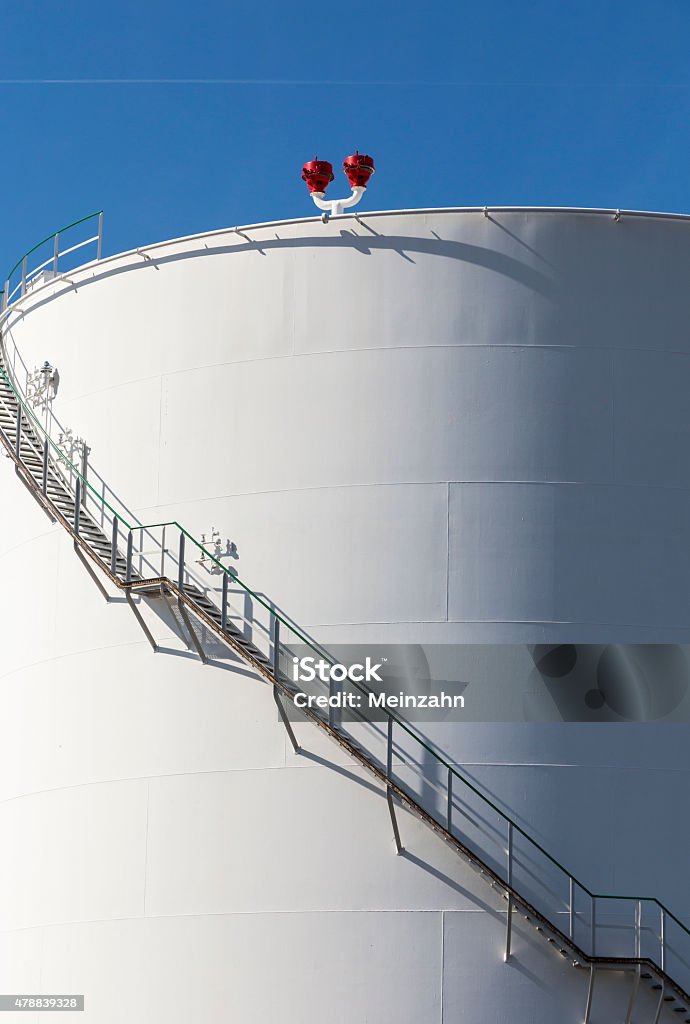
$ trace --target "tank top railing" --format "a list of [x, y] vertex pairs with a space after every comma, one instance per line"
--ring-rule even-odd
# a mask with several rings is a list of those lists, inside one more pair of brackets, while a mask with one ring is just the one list
[[[38, 242], [21, 257], [6, 276], [4, 286], [0, 295], [0, 312], [4, 312], [8, 307], [22, 298], [38, 283], [45, 283], [75, 268], [73, 260], [66, 262], [66, 258], [90, 245], [95, 245], [95, 260], [101, 260], [102, 250], [103, 211], [97, 211], [59, 229]], [[94, 228], [90, 237], [75, 241], [74, 229], [87, 225]], [[31, 257], [41, 260], [37, 264]], [[65, 245], [64, 235], [69, 236]]]

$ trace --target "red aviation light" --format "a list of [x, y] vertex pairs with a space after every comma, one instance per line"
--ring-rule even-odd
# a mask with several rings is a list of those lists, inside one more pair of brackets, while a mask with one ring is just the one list
[[344, 160], [343, 169], [348, 178], [351, 188], [361, 187], [365, 189], [371, 176], [375, 171], [374, 162], [372, 156], [361, 154], [357, 151], [354, 155], [350, 155]]
[[307, 184], [310, 193], [324, 193], [328, 185], [334, 178], [332, 164], [327, 161], [319, 160], [315, 157], [313, 161], [307, 162], [303, 167], [302, 174], [302, 178]]

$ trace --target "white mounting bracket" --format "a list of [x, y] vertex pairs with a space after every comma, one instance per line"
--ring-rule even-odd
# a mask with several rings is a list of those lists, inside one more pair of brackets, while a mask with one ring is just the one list
[[332, 216], [337, 216], [342, 214], [345, 209], [355, 206], [361, 199], [366, 191], [366, 186], [356, 186], [352, 188], [351, 196], [341, 199], [335, 200], [325, 200], [325, 192], [312, 192], [311, 196], [315, 204], [320, 210], [324, 211], [325, 215], [322, 219], [326, 222]]

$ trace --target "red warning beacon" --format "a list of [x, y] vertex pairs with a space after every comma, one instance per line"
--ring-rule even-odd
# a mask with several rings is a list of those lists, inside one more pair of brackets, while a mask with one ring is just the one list
[[316, 156], [313, 161], [306, 162], [303, 167], [302, 174], [302, 178], [307, 184], [310, 193], [324, 193], [329, 183], [334, 180], [333, 168], [331, 163], [323, 160], [319, 160]]
[[356, 153], [347, 157], [343, 163], [343, 169], [348, 178], [351, 188], [366, 188], [371, 176], [375, 171], [374, 162], [372, 157], [368, 155], [360, 155], [357, 150]]
[[351, 196], [336, 200], [325, 200], [325, 190], [334, 177], [331, 163], [315, 158], [303, 166], [302, 177], [307, 185], [313, 201], [317, 207], [323, 211], [322, 220], [327, 223], [329, 217], [342, 214], [344, 210], [357, 204], [365, 193], [368, 182], [375, 170], [373, 158], [369, 155], [356, 153], [345, 158], [343, 168], [351, 188]]

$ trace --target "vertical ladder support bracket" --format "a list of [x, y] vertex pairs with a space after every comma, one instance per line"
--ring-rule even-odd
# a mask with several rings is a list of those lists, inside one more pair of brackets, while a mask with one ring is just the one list
[[663, 978], [662, 979], [661, 988], [655, 1014], [653, 1021], [653, 1024], [658, 1024], [661, 1016], [661, 1012], [663, 1007], [664, 1002], [665, 990], [665, 984]]
[[506, 944], [504, 956], [504, 961], [506, 963], [510, 960], [512, 952], [512, 924], [514, 905], [512, 894], [509, 891], [507, 902], [506, 938]]
[[396, 848], [396, 854], [400, 855], [403, 851], [400, 835], [393, 798], [393, 793], [391, 787], [387, 787], [386, 797], [393, 830], [394, 839]]
[[635, 970], [633, 983], [624, 1024], [631, 1024], [632, 1020], [632, 1015], [635, 1005], [640, 983], [641, 969], [639, 964]]
[[512, 890], [513, 882], [513, 824], [510, 820], [508, 832], [508, 849], [507, 853], [508, 861], [508, 889], [507, 912], [506, 937], [506, 946], [504, 960], [506, 963], [510, 958], [511, 954], [512, 932], [513, 902]]
[[286, 730], [293, 748], [295, 755], [299, 755], [301, 751], [291, 724], [286, 712], [278, 687], [274, 685], [273, 690], [273, 696], [282, 722]]
[[591, 1011], [592, 1007], [595, 973], [596, 968], [593, 963], [590, 968], [590, 974], [588, 986], [587, 997], [584, 1019], [584, 1024], [590, 1024], [591, 1020]]
[[[400, 855], [403, 851], [393, 798], [392, 786], [388, 785], [386, 795], [387, 802], [392, 825], [397, 855]], [[393, 739], [393, 730], [394, 722], [393, 718], [389, 716], [387, 726], [387, 743], [386, 776], [390, 783], [392, 781]]]
[[[275, 680], [279, 680], [280, 666], [280, 621], [274, 613], [271, 632], [272, 652], [272, 673]], [[281, 719], [290, 739], [295, 754], [300, 754], [300, 748], [293, 729], [286, 712], [278, 687], [274, 683], [273, 694]], [[223, 631], [226, 627], [228, 575], [226, 573], [223, 580]]]
[[203, 665], [207, 665], [207, 658], [202, 646], [198, 638], [188, 615], [182, 598], [178, 596], [178, 607], [188, 633], [194, 647]]

